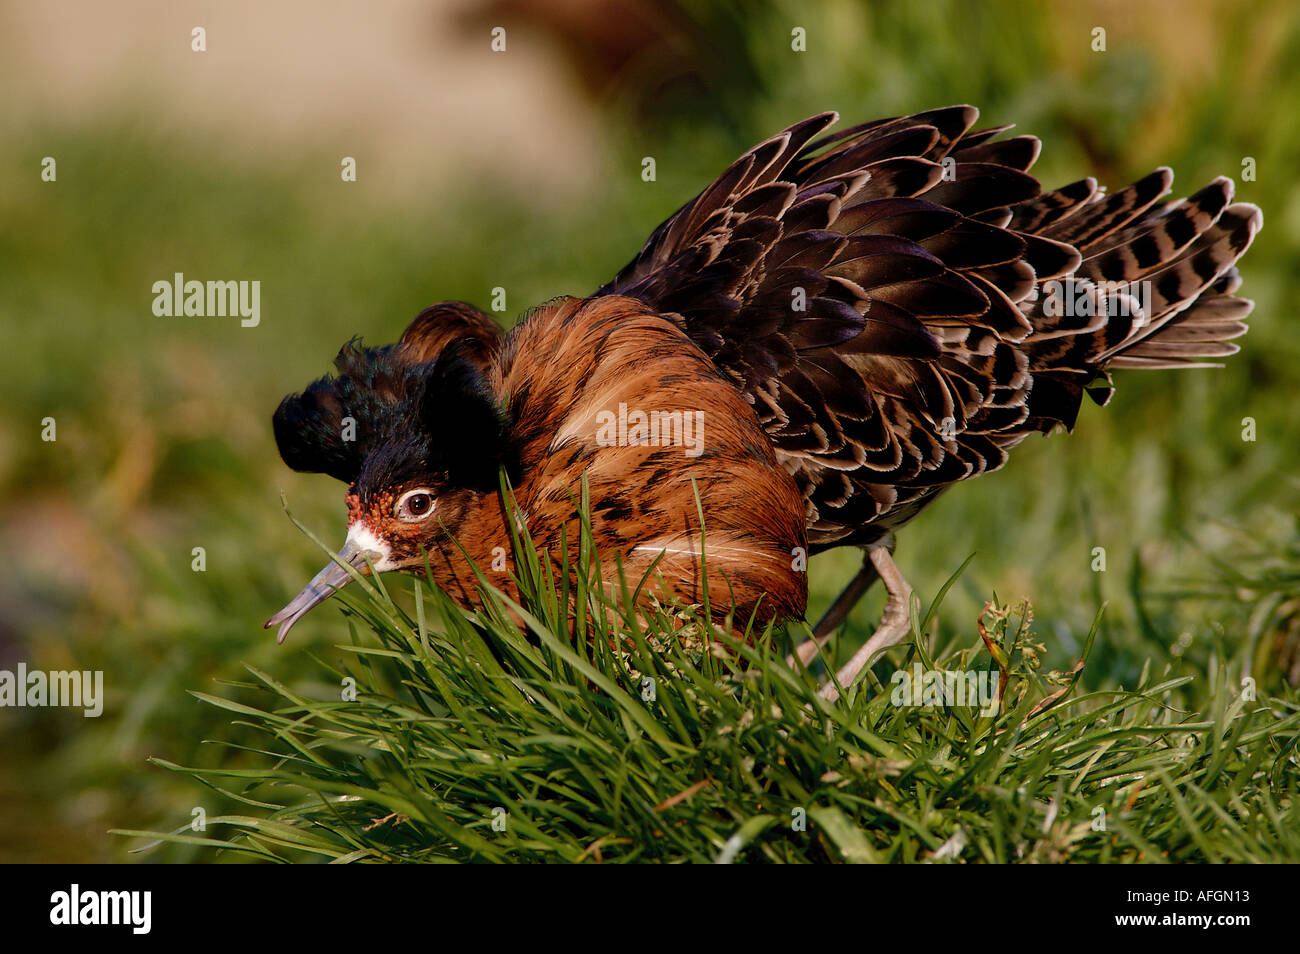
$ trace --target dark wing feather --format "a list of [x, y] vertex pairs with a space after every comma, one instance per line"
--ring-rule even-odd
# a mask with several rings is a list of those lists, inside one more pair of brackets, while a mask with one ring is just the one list
[[[1009, 126], [973, 131], [977, 110], [961, 105], [828, 133], [835, 114], [816, 115], [759, 144], [655, 231], [638, 256], [598, 293], [635, 297], [674, 318], [752, 403], [782, 462], [804, 492], [813, 548], [876, 539], [912, 516], [949, 483], [1001, 466], [1008, 450], [1032, 431], [1073, 424], [1084, 391], [1109, 366], [1169, 366], [1227, 354], [1249, 305], [1229, 295], [1225, 278], [1258, 227], [1258, 211], [1232, 204], [1221, 179], [1182, 203], [1159, 204], [1172, 178], [1164, 168], [1109, 196], [1088, 178], [1044, 194], [1030, 172], [1040, 146], [1033, 136], [998, 138]], [[1046, 304], [1048, 281], [1097, 310], [1087, 315], [1056, 316]], [[1149, 280], [1154, 291], [1143, 303], [1106, 283]], [[1135, 313], [1112, 318], [1118, 304]], [[1108, 381], [1093, 396], [1104, 401]]]

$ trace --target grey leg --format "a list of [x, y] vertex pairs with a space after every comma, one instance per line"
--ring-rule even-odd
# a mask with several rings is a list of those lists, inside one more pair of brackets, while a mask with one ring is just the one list
[[[870, 558], [870, 551], [864, 551], [862, 566], [813, 629], [813, 637], [798, 646], [795, 654], [806, 668], [818, 652], [845, 621], [851, 611], [880, 576]], [[793, 667], [795, 657], [791, 656], [788, 662]]]
[[849, 686], [879, 653], [903, 640], [911, 630], [911, 607], [913, 591], [898, 569], [889, 550], [881, 544], [868, 549], [867, 557], [886, 587], [888, 598], [879, 627], [838, 673], [835, 680], [825, 683], [818, 693], [822, 698], [832, 701], [840, 698], [836, 683], [844, 687]]

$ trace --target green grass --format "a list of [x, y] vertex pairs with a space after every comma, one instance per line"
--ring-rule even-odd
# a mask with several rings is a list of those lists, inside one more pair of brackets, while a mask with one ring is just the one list
[[[571, 591], [567, 564], [554, 568], [525, 541], [515, 541], [521, 604], [493, 591], [482, 611], [466, 613], [435, 588], [414, 584], [414, 608], [405, 610], [388, 593], [395, 580], [359, 583], [346, 597], [351, 639], [320, 660], [320, 688], [306, 692], [250, 665], [251, 681], [196, 696], [252, 735], [246, 768], [185, 768], [164, 760], [157, 764], [200, 782], [241, 809], [168, 834], [124, 832], [220, 854], [270, 861], [687, 862], [1187, 862], [1300, 862], [1299, 695], [1242, 692], [1240, 657], [1216, 664], [1213, 685], [1179, 662], [1147, 663], [1132, 688], [1086, 691], [1079, 686], [1100, 626], [1080, 635], [1083, 658], [1067, 672], [1045, 672], [1029, 606], [988, 605], [978, 621], [939, 645], [931, 628], [943, 593], [914, 624], [911, 644], [895, 652], [901, 667], [999, 673], [1004, 686], [1001, 706], [897, 705], [884, 665], [833, 703], [819, 699], [814, 674], [785, 665], [786, 641], [769, 629], [746, 643], [705, 624], [703, 612], [628, 614], [579, 568]], [[571, 596], [578, 639], [567, 632]]]

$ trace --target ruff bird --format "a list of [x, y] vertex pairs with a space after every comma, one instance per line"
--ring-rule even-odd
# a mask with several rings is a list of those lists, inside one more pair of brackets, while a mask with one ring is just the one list
[[[1253, 302], [1234, 296], [1241, 281], [1235, 265], [1262, 223], [1257, 207], [1233, 201], [1232, 181], [1220, 177], [1184, 200], [1168, 200], [1173, 176], [1165, 167], [1109, 194], [1091, 177], [1045, 192], [1030, 172], [1041, 142], [1003, 126], [975, 130], [976, 108], [954, 106], [829, 132], [838, 117], [829, 111], [798, 123], [751, 149], [654, 232], [634, 260], [590, 298], [560, 298], [526, 315], [508, 336], [472, 305], [444, 302], [421, 313], [394, 346], [342, 348], [334, 374], [283, 400], [272, 421], [281, 456], [295, 470], [326, 473], [348, 484], [348, 539], [339, 557], [266, 624], [283, 637], [296, 620], [359, 572], [430, 568], [434, 581], [466, 606], [479, 599], [467, 558], [484, 567], [511, 549], [499, 474], [504, 471], [532, 537], [541, 547], [576, 538], [575, 501], [586, 478], [597, 552], [634, 578], [649, 570], [657, 582], [642, 595], [696, 603], [706, 582], [716, 611], [735, 622], [802, 617], [807, 602], [802, 556], [848, 545], [864, 550], [863, 566], [797, 652], [807, 663], [877, 578], [888, 594], [882, 625], [836, 676], [846, 686], [875, 655], [908, 633], [911, 591], [892, 559], [896, 533], [950, 485], [1003, 466], [1010, 450], [1031, 433], [1073, 429], [1085, 394], [1103, 406], [1112, 394], [1111, 369], [1206, 367], [1235, 352]], [[699, 452], [649, 437], [645, 417], [703, 414]], [[622, 407], [638, 422], [622, 440], [601, 433]]]

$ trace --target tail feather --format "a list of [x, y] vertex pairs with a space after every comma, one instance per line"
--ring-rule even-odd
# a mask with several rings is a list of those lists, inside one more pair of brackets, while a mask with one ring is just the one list
[[1211, 227], [1230, 202], [1233, 194], [1232, 181], [1220, 177], [1196, 194], [1184, 200], [1155, 208], [1132, 225], [1089, 247], [1086, 251], [1079, 273], [1100, 281], [1133, 281], [1164, 263], [1171, 262]]
[[1012, 208], [1012, 227], [1037, 230], [1037, 235], [1073, 245], [1082, 257], [1077, 268], [1056, 287], [1056, 298], [1044, 293], [1023, 302], [1021, 308], [1034, 330], [1024, 343], [1034, 381], [1028, 400], [1028, 427], [1046, 431], [1059, 424], [1072, 427], [1080, 394], [1086, 390], [1099, 403], [1105, 403], [1111, 392], [1107, 371], [1114, 368], [1165, 368], [1217, 366], [1217, 361], [1240, 350], [1232, 340], [1245, 333], [1253, 302], [1232, 296], [1242, 281], [1235, 265], [1263, 223], [1258, 207], [1233, 201], [1233, 183], [1220, 177], [1186, 199], [1160, 202], [1173, 180], [1168, 169], [1159, 169], [1130, 186], [1109, 195], [1097, 191], [1092, 180], [1084, 180]]
[[[1236, 346], [1224, 352], [1205, 347], [1206, 342], [1195, 342], [1198, 347], [1164, 338], [1164, 331], [1196, 320], [1197, 306], [1221, 297], [1215, 286], [1235, 264], [1251, 243], [1262, 224], [1262, 212], [1254, 205], [1239, 203], [1225, 207], [1215, 223], [1193, 242], [1189, 243], [1170, 261], [1142, 274], [1141, 280], [1149, 283], [1150, 295], [1144, 300], [1149, 308], [1148, 322], [1125, 340], [1097, 356], [1097, 362], [1104, 368], [1126, 353], [1133, 357], [1144, 356], [1172, 360], [1180, 354], [1187, 359], [1224, 356], [1235, 352]], [[1240, 314], [1248, 314], [1252, 304], [1243, 299], [1230, 299], [1246, 309]], [[1162, 346], [1154, 351], [1140, 349], [1158, 341]], [[1230, 281], [1240, 281], [1234, 276]]]
[[1218, 366], [1215, 362], [1203, 360], [1225, 357], [1237, 352], [1240, 348], [1231, 340], [1245, 334], [1249, 328], [1241, 319], [1249, 315], [1255, 305], [1251, 300], [1215, 294], [1203, 296], [1148, 338], [1125, 347], [1106, 363], [1109, 368], [1168, 368]]
[[1034, 234], [1041, 233], [1051, 226], [1079, 213], [1098, 195], [1098, 184], [1095, 178], [1087, 177], [1051, 192], [1044, 193], [1036, 198], [1019, 204], [1014, 209], [1005, 226], [1020, 232]]
[[1042, 230], [1040, 234], [1073, 245], [1081, 250], [1085, 250], [1126, 226], [1149, 209], [1159, 198], [1169, 191], [1173, 180], [1172, 170], [1161, 167], [1133, 184], [1114, 193], [1097, 193], [1072, 215]]

